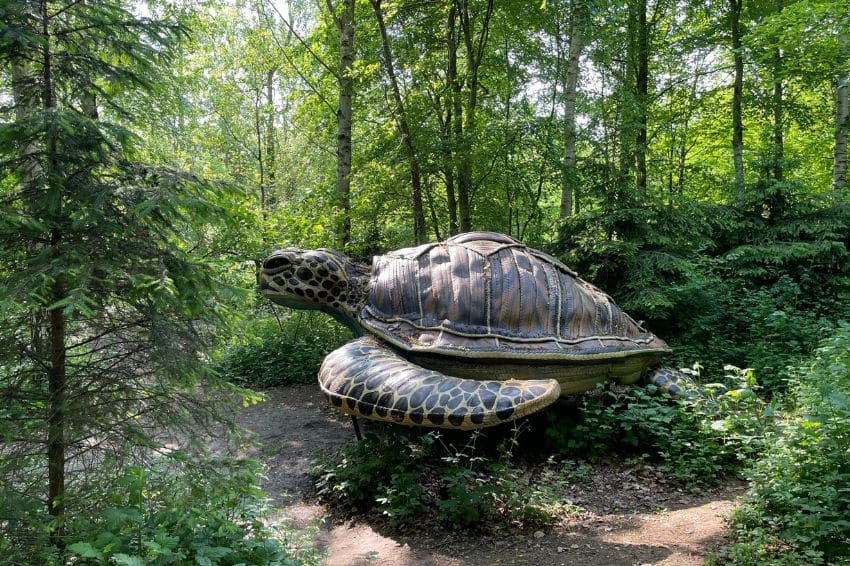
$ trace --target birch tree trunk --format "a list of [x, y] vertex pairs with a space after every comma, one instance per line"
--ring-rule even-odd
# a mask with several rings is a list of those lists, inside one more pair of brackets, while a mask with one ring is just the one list
[[275, 187], [276, 183], [277, 153], [275, 119], [274, 84], [275, 70], [276, 69], [272, 68], [268, 70], [266, 78], [266, 98], [265, 102], [266, 110], [265, 138], [266, 172], [266, 200], [265, 205], [268, 208], [274, 200]]
[[565, 142], [561, 180], [561, 198], [559, 214], [561, 219], [569, 217], [573, 212], [574, 189], [577, 178], [576, 137], [576, 114], [577, 88], [580, 70], [580, 57], [584, 47], [584, 37], [583, 30], [585, 19], [585, 0], [572, 0], [569, 30], [569, 51], [564, 88], [564, 124]]
[[[352, 73], [354, 58], [354, 0], [341, 0], [342, 8], [340, 16], [333, 16], [338, 29], [340, 33], [340, 56], [338, 74], [339, 90], [337, 116], [338, 127], [337, 132], [337, 176], [334, 196], [336, 212], [335, 231], [337, 245], [344, 249], [351, 243], [351, 195], [352, 131], [352, 116], [353, 80]], [[327, 0], [328, 8], [333, 15], [334, 11], [331, 1]]]
[[[845, 75], [837, 77], [835, 97], [835, 132], [832, 187], [835, 191], [842, 190], [846, 184], [848, 133], [850, 126], [850, 108], [848, 104], [848, 91], [850, 87], [850, 77]], [[850, 52], [850, 40], [846, 33], [839, 36], [839, 51], [841, 55], [842, 61], [846, 61]]]
[[[774, 72], [774, 80], [772, 100], [773, 112], [773, 142], [774, 146], [773, 159], [773, 176], [775, 181], [781, 182], [784, 178], [783, 164], [784, 158], [784, 101], [782, 73], [783, 73], [783, 64], [781, 51], [778, 47], [774, 49], [773, 74]], [[777, 0], [777, 13], [781, 13], [783, 9], [783, 0]]]

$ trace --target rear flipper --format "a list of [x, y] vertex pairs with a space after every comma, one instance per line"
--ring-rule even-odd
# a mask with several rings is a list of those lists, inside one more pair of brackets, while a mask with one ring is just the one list
[[684, 373], [677, 369], [669, 367], [658, 367], [651, 370], [645, 375], [644, 380], [646, 384], [650, 384], [656, 386], [660, 392], [666, 393], [672, 396], [677, 397], [682, 394], [685, 383], [689, 382], [690, 378]]
[[468, 430], [492, 426], [511, 421], [539, 410], [558, 399], [561, 390], [556, 380], [531, 380], [483, 381], [451, 377], [436, 371], [426, 369], [403, 358], [388, 346], [368, 336], [347, 343], [327, 356], [319, 372], [319, 384], [332, 405], [344, 413], [369, 419], [387, 421], [410, 426], [422, 426]]

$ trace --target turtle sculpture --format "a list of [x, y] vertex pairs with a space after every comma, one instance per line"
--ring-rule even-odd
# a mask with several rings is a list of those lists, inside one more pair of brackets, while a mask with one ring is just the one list
[[602, 291], [581, 279], [560, 261], [501, 233], [475, 232], [455, 236], [443, 242], [402, 249], [374, 258], [370, 268], [329, 249], [305, 250], [290, 248], [276, 251], [265, 261], [257, 278], [263, 294], [276, 303], [297, 309], [313, 309], [326, 312], [351, 329], [356, 338], [328, 355], [320, 368], [319, 383], [330, 403], [345, 414], [409, 425], [473, 430], [506, 422], [542, 409], [561, 396], [587, 391], [606, 379], [626, 384], [644, 380], [674, 395], [679, 393], [678, 371], [658, 367], [661, 356], [670, 350], [666, 344], [628, 316]]

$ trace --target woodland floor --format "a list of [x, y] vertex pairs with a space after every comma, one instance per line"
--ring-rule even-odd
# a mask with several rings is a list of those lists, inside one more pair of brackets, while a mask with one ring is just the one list
[[267, 401], [241, 410], [239, 423], [256, 433], [259, 442], [254, 454], [268, 466], [265, 488], [276, 508], [273, 519], [299, 531], [314, 526], [312, 542], [324, 550], [326, 566], [353, 566], [364, 564], [403, 566], [509, 565], [513, 566], [582, 565], [702, 565], [704, 557], [722, 543], [726, 528], [726, 521], [746, 486], [735, 481], [711, 492], [694, 495], [666, 487], [651, 469], [635, 469], [616, 462], [593, 464], [588, 478], [572, 487], [571, 501], [583, 511], [543, 530], [519, 530], [506, 527], [490, 534], [451, 532], [424, 523], [421, 529], [403, 533], [368, 518], [343, 522], [334, 519], [313, 495], [308, 473], [318, 454], [355, 441], [350, 420], [327, 407], [316, 385], [298, 385], [266, 390]]

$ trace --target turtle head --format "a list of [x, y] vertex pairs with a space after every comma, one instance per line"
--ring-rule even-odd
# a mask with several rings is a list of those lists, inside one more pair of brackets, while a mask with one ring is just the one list
[[258, 283], [262, 294], [274, 302], [291, 308], [317, 310], [330, 314], [359, 334], [359, 314], [365, 303], [369, 278], [368, 268], [352, 261], [344, 255], [329, 249], [305, 250], [297, 248], [287, 248], [276, 251], [265, 260], [258, 274]]

